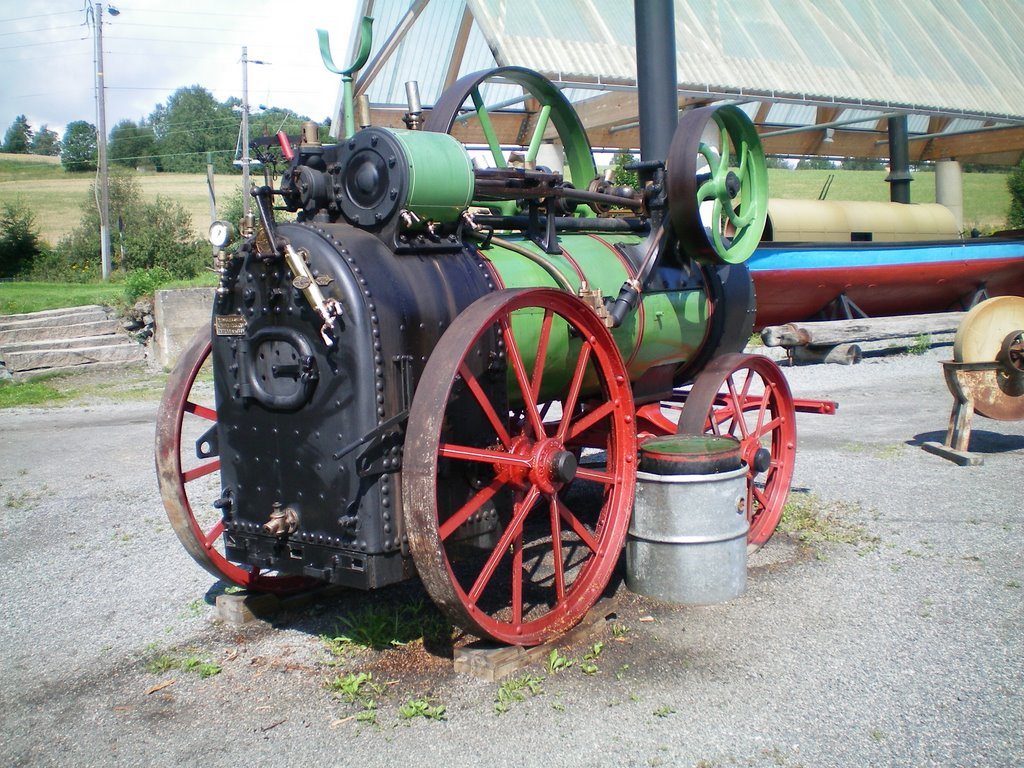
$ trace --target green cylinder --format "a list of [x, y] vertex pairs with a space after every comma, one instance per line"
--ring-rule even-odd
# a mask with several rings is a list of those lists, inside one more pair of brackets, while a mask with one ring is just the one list
[[470, 203], [474, 189], [474, 174], [471, 160], [463, 145], [451, 135], [421, 131], [391, 130], [403, 150], [409, 177], [405, 208], [426, 221], [450, 222], [457, 219]]
[[[602, 237], [583, 234], [568, 234], [560, 237], [561, 253], [547, 254], [532, 241], [516, 236], [507, 238], [519, 248], [528, 250], [548, 265], [547, 269], [516, 251], [494, 244], [479, 253], [492, 264], [499, 285], [504, 288], [539, 287], [559, 287], [560, 280], [551, 274], [553, 268], [575, 291], [585, 279], [589, 288], [598, 290], [603, 296], [614, 298], [625, 280], [636, 277], [636, 269], [614, 245], [638, 245], [645, 239], [634, 235], [616, 236], [613, 243]], [[682, 364], [693, 358], [705, 342], [710, 315], [709, 297], [703, 288], [694, 287], [684, 290], [650, 290], [644, 293], [640, 306], [611, 334], [634, 382], [653, 367]], [[547, 380], [556, 388], [563, 386], [572, 372], [570, 365], [576, 360], [575, 346], [579, 341], [566, 334], [552, 333]], [[513, 326], [523, 357], [529, 360], [538, 343], [543, 312], [531, 313], [524, 310], [513, 315]], [[569, 361], [562, 367], [559, 360]]]

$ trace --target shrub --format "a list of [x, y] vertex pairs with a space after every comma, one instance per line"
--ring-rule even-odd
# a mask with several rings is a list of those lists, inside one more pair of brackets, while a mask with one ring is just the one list
[[34, 261], [45, 249], [40, 240], [32, 212], [22, 202], [4, 202], [0, 208], [0, 277], [11, 277], [28, 272]]
[[1024, 159], [1019, 166], [1008, 175], [1007, 184], [1010, 194], [1011, 200], [1007, 222], [1008, 229], [1024, 229]]
[[[154, 202], [143, 202], [137, 181], [128, 175], [113, 175], [110, 180], [111, 257], [113, 266], [126, 274], [136, 270], [150, 270], [159, 267], [175, 278], [188, 279], [194, 277], [210, 264], [210, 245], [194, 238], [190, 214], [179, 204], [159, 195]], [[82, 282], [98, 277], [100, 272], [100, 221], [92, 189], [88, 197], [83, 201], [80, 225], [60, 240], [52, 256], [40, 262], [38, 269], [32, 269], [34, 279]], [[115, 223], [120, 218], [124, 225], [123, 232], [118, 233]]]
[[173, 280], [174, 276], [165, 268], [158, 266], [150, 269], [141, 269], [130, 271], [125, 278], [125, 294], [128, 302], [134, 302], [143, 296], [153, 294], [157, 289]]

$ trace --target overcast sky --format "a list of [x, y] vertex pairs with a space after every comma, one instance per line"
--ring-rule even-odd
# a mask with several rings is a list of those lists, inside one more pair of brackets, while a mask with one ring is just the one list
[[[249, 103], [286, 108], [320, 121], [333, 112], [341, 77], [328, 72], [321, 62], [315, 29], [324, 28], [330, 33], [334, 62], [347, 67], [349, 37], [357, 10], [357, 0], [173, 0], [126, 0], [102, 5], [107, 131], [121, 119], [142, 120], [178, 88], [198, 84], [211, 91], [219, 102], [242, 93], [241, 48], [248, 46], [248, 59], [268, 62], [264, 65], [249, 64]], [[19, 114], [25, 114], [34, 130], [45, 124], [62, 136], [67, 123], [80, 119], [96, 124], [93, 28], [86, 25], [86, 0], [0, 0], [0, 136]], [[108, 4], [120, 11], [117, 16], [108, 15]]]

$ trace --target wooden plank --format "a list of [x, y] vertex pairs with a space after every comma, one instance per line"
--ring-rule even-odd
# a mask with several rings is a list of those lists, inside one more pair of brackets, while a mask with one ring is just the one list
[[983, 464], [984, 460], [983, 456], [970, 452], [957, 450], [943, 444], [933, 441], [923, 442], [921, 446], [923, 450], [954, 462], [960, 466], [974, 466]]
[[304, 608], [319, 600], [335, 598], [345, 592], [347, 588], [337, 585], [329, 585], [309, 591], [280, 597], [272, 594], [244, 592], [218, 595], [215, 601], [216, 617], [229, 624], [240, 625], [259, 620], [270, 621], [282, 611]]
[[965, 313], [960, 312], [939, 313], [829, 321], [791, 323], [779, 326], [767, 326], [761, 332], [761, 338], [766, 346], [792, 347], [809, 345], [824, 346], [915, 337], [926, 334], [932, 336], [948, 333], [955, 333]]

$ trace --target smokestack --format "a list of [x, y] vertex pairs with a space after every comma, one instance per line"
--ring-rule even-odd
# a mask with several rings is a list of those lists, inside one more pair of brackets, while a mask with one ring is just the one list
[[891, 184], [890, 191], [890, 201], [909, 204], [911, 202], [910, 185], [912, 178], [910, 171], [909, 158], [908, 124], [906, 114], [896, 117], [888, 118], [888, 134], [890, 161], [890, 173], [885, 180]]
[[674, 12], [674, 0], [634, 0], [635, 28], [641, 152], [641, 161], [665, 161], [678, 120]]

